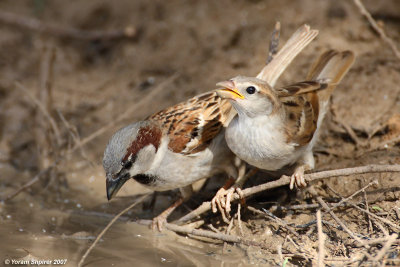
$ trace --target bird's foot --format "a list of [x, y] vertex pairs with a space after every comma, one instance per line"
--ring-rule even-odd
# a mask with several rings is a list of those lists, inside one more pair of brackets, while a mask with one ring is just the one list
[[231, 202], [232, 196], [236, 193], [238, 194], [242, 202], [245, 200], [242, 190], [238, 187], [234, 186], [230, 187], [232, 188], [226, 189], [224, 187], [220, 188], [214, 197], [211, 202], [212, 207], [212, 211], [215, 213], [219, 210], [222, 216], [223, 220], [227, 223], [229, 223], [228, 217], [229, 219], [230, 215], [231, 207]]
[[156, 228], [161, 232], [163, 228], [163, 226], [167, 223], [167, 219], [170, 214], [179, 206], [183, 203], [183, 197], [181, 197], [176, 201], [169, 207], [165, 210], [159, 215], [157, 217], [153, 218], [152, 225], [152, 230], [156, 230]]
[[163, 229], [163, 225], [164, 226], [166, 222], [167, 224], [167, 217], [162, 214], [160, 214], [160, 215], [154, 218], [153, 217], [152, 224], [152, 229], [154, 232], [157, 228], [160, 233]]
[[300, 166], [296, 168], [294, 173], [291, 177], [290, 182], [290, 189], [294, 189], [294, 185], [299, 188], [304, 188], [308, 185], [307, 184], [304, 177], [304, 173], [305, 169], [304, 166]]

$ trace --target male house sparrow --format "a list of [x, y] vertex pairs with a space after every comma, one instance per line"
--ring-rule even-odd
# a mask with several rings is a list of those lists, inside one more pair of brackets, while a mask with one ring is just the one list
[[231, 122], [226, 130], [225, 136], [228, 146], [239, 158], [260, 169], [274, 171], [287, 166], [295, 165], [295, 171], [291, 178], [290, 189], [295, 184], [300, 187], [306, 185], [304, 178], [304, 171], [314, 168], [314, 160], [312, 149], [316, 141], [319, 129], [327, 109], [330, 96], [333, 90], [350, 68], [354, 60], [354, 54], [350, 51], [340, 52], [331, 50], [322, 54], [313, 65], [307, 77], [307, 81], [298, 83], [282, 88], [274, 88], [263, 79], [239, 76], [227, 81], [218, 83], [223, 89], [218, 89], [218, 94], [223, 98], [229, 99], [236, 110], [238, 114]]
[[[216, 90], [193, 97], [185, 102], [176, 105], [161, 111], [140, 122], [136, 122], [121, 129], [111, 137], [104, 153], [103, 164], [106, 174], [107, 198], [111, 199], [128, 179], [132, 178], [147, 187], [155, 191], [164, 191], [179, 188], [182, 195], [174, 204], [158, 216], [153, 219], [153, 228], [157, 226], [160, 230], [168, 215], [192, 194], [191, 184], [198, 180], [212, 176], [218, 173], [226, 172], [230, 177], [239, 178], [244, 174], [241, 167], [237, 162], [236, 157], [230, 150], [225, 141], [225, 129], [236, 113], [229, 101], [218, 96]], [[287, 43], [291, 46], [285, 46], [261, 73], [272, 72], [271, 79], [276, 79], [293, 59], [316, 35], [316, 31], [310, 30], [308, 26], [302, 26]], [[281, 64], [277, 64], [276, 60], [282, 60]]]
[[235, 155], [229, 150], [224, 139], [224, 128], [236, 114], [231, 105], [228, 101], [217, 96], [216, 92], [212, 91], [192, 98], [187, 101], [161, 111], [151, 116], [144, 121], [134, 123], [123, 128], [114, 134], [111, 138], [104, 153], [103, 164], [106, 174], [107, 198], [111, 199], [123, 185], [127, 181], [132, 178], [143, 185], [155, 191], [162, 191], [181, 188], [182, 197], [173, 205], [154, 220], [153, 228], [157, 225], [161, 230], [162, 224], [173, 210], [191, 195], [191, 184], [198, 180], [209, 177], [218, 173], [226, 172], [229, 176], [237, 178], [238, 172], [235, 163]]

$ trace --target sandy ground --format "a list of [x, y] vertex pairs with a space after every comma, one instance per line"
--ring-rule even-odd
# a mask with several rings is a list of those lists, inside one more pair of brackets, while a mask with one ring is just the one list
[[[259, 0], [223, 1], [60, 1], [9, 1], [0, 2], [0, 10], [19, 15], [24, 18], [35, 18], [49, 25], [55, 24], [85, 30], [105, 30], [134, 28], [137, 33], [133, 39], [99, 40], [81, 40], [44, 34], [0, 22], [0, 198], [5, 198], [63, 155], [56, 168], [42, 176], [41, 180], [11, 200], [0, 203], [0, 261], [8, 259], [67, 259], [67, 266], [75, 266], [92, 241], [114, 215], [134, 201], [136, 195], [148, 191], [133, 181], [128, 182], [114, 201], [106, 202], [105, 179], [101, 161], [105, 146], [112, 133], [124, 125], [141, 119], [161, 109], [200, 93], [214, 89], [216, 82], [238, 75], [255, 75], [265, 64], [269, 39], [275, 22], [279, 20], [282, 26], [281, 44], [304, 22], [321, 31], [319, 35], [301, 54], [280, 78], [278, 86], [304, 79], [312, 60], [326, 49], [353, 50], [357, 56], [355, 64], [333, 95], [332, 113], [327, 115], [315, 151], [316, 171], [373, 164], [400, 164], [400, 152], [397, 138], [400, 132], [400, 60], [373, 30], [352, 1], [263, 1]], [[270, 246], [270, 250], [187, 238], [167, 231], [159, 233], [132, 222], [134, 218], [149, 219], [163, 210], [175, 199], [177, 192], [162, 193], [156, 199], [154, 210], [149, 209], [149, 199], [132, 210], [107, 233], [86, 260], [86, 266], [129, 266], [139, 262], [142, 266], [247, 265], [256, 264], [309, 266], [316, 263], [318, 237], [315, 224], [295, 228], [315, 220], [316, 208], [291, 209], [291, 205], [317, 203], [309, 194], [292, 192], [286, 187], [259, 194], [247, 203], [258, 209], [268, 209], [291, 226], [299, 236], [294, 235], [275, 221], [255, 214], [247, 209], [241, 209], [245, 237]], [[333, 178], [315, 183], [315, 187], [326, 202], [337, 202], [376, 179], [379, 184], [370, 187], [354, 199], [354, 203], [391, 222], [395, 227], [349, 207], [337, 208], [336, 213], [354, 233], [367, 240], [398, 232], [400, 207], [400, 175], [396, 173], [379, 173]], [[326, 265], [337, 266], [358, 264], [370, 265], [384, 246], [386, 240], [369, 248], [362, 247], [344, 231], [337, 228], [337, 224], [328, 213], [323, 213], [324, 229], [326, 236]], [[400, 41], [400, 1], [362, 1], [397, 45]], [[171, 217], [177, 218], [210, 198], [224, 182], [224, 177], [217, 177]], [[398, 240], [374, 263], [400, 265]], [[30, 95], [39, 100], [50, 113], [60, 133], [58, 142], [46, 118]], [[222, 232], [227, 227], [218, 216], [206, 213], [204, 230], [209, 222]], [[80, 141], [106, 126], [104, 131], [80, 148], [70, 152]], [[247, 186], [265, 181], [265, 175], [259, 173]], [[153, 90], [160, 90], [149, 102], [146, 97]], [[231, 234], [240, 234], [236, 219]]]

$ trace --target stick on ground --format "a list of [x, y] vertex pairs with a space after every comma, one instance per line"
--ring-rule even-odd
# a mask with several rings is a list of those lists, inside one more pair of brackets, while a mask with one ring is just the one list
[[95, 240], [82, 257], [79, 263], [78, 262], [78, 267], [81, 267], [89, 254], [93, 249], [101, 238], [106, 232], [119, 218], [121, 216], [128, 211], [138, 204], [142, 202], [149, 194], [145, 194], [147, 195], [144, 195], [138, 199], [129, 206], [122, 211], [113, 218], [101, 232], [97, 237]]
[[355, 4], [358, 8], [361, 13], [362, 14], [366, 17], [369, 22], [374, 30], [378, 33], [385, 43], [389, 45], [391, 49], [397, 58], [400, 59], [400, 52], [397, 47], [395, 42], [390, 38], [386, 35], [385, 31], [380, 27], [378, 25], [372, 16], [365, 7], [361, 1], [362, 0], [353, 0]]
[[[262, 243], [251, 240], [237, 236], [225, 234], [220, 232], [218, 233], [210, 231], [198, 229], [194, 229], [190, 227], [184, 226], [179, 226], [175, 224], [169, 223], [165, 223], [163, 228], [174, 232], [179, 233], [197, 236], [215, 239], [225, 242], [233, 243], [237, 243], [249, 246], [254, 246], [259, 247], [266, 250], [271, 251], [271, 247], [267, 244]], [[140, 220], [136, 222], [143, 225], [151, 225], [153, 221], [149, 220]]]
[[321, 211], [322, 210], [318, 209], [316, 215], [317, 220], [318, 238], [318, 261], [317, 265], [318, 267], [322, 267], [324, 266], [325, 250], [325, 236], [322, 230], [322, 226]]
[[[357, 167], [340, 169], [325, 171], [318, 172], [309, 174], [305, 174], [305, 178], [307, 183], [317, 180], [333, 177], [343, 176], [347, 176], [355, 174], [373, 173], [388, 172], [400, 172], [400, 165], [367, 165]], [[290, 177], [283, 175], [280, 179], [270, 182], [242, 190], [244, 197], [248, 197], [260, 192], [271, 189], [290, 184]], [[211, 208], [211, 202], [203, 202], [199, 207], [188, 214], [179, 219], [178, 222], [181, 223], [188, 221], [210, 210]], [[239, 200], [239, 195], [235, 193], [232, 198], [231, 201]]]

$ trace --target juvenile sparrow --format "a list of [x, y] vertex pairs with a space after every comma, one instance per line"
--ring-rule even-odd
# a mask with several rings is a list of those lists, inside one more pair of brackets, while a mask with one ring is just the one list
[[[280, 76], [297, 55], [310, 43], [315, 39], [318, 34], [318, 30], [312, 29], [307, 25], [303, 25], [297, 30], [277, 53], [272, 57], [270, 53], [267, 63], [257, 76], [257, 78], [267, 83], [273, 87]], [[241, 189], [247, 179], [253, 175], [258, 170], [252, 170], [245, 175], [241, 175], [230, 188], [226, 185], [220, 189], [212, 200], [212, 209], [215, 214], [219, 209], [224, 219], [224, 212], [229, 216], [230, 208], [230, 199], [236, 191], [241, 196]], [[274, 35], [279, 36], [280, 23], [277, 23], [271, 42], [271, 46], [276, 46], [270, 48], [271, 51], [277, 49], [278, 41]]]
[[354, 54], [350, 51], [339, 52], [331, 50], [322, 54], [316, 61], [311, 68], [306, 81], [281, 88], [273, 88], [267, 81], [257, 78], [239, 76], [227, 81], [216, 84], [224, 88], [217, 91], [222, 98], [229, 99], [238, 114], [231, 122], [226, 130], [225, 136], [228, 146], [239, 158], [260, 169], [274, 171], [287, 166], [295, 166], [295, 170], [291, 178], [290, 188], [292, 189], [295, 182], [298, 187], [306, 186], [303, 172], [314, 168], [314, 160], [312, 149], [316, 141], [322, 121], [327, 109], [330, 96], [332, 92], [350, 68], [354, 60]]

